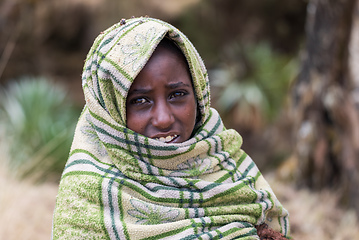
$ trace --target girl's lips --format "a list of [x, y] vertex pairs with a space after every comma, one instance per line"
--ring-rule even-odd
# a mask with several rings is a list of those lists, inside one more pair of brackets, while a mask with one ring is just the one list
[[171, 142], [179, 136], [177, 135], [170, 135], [165, 137], [153, 138], [154, 139], [160, 141], [164, 143], [169, 143]]

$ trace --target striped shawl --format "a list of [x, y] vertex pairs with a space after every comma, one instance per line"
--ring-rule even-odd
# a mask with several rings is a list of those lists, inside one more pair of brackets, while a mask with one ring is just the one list
[[[70, 155], [61, 179], [53, 221], [53, 239], [255, 239], [259, 239], [254, 226], [264, 223], [288, 237], [289, 233], [288, 213], [282, 206], [250, 157], [241, 150], [242, 138], [236, 131], [225, 129], [218, 113], [209, 106], [209, 87], [207, 73], [203, 63], [195, 48], [179, 30], [168, 24], [159, 20], [150, 18], [136, 18], [114, 25], [97, 37], [87, 57], [83, 72], [83, 86], [86, 104], [78, 122]], [[148, 60], [157, 45], [167, 35], [180, 47], [188, 62], [191, 72], [196, 96], [202, 117], [193, 137], [187, 141], [177, 144], [169, 144], [145, 137], [126, 128], [126, 97], [131, 84]]]

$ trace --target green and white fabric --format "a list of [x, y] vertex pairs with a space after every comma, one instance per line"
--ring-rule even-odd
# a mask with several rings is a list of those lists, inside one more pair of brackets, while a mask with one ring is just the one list
[[[265, 222], [272, 228], [289, 237], [289, 226], [288, 213], [280, 203], [250, 157], [241, 150], [242, 138], [236, 131], [225, 129], [218, 113], [209, 106], [209, 84], [206, 69], [198, 53], [182, 32], [167, 23], [151, 18], [134, 18], [113, 26], [98, 36], [86, 59], [82, 78], [86, 104], [78, 122], [70, 155], [61, 179], [53, 222], [53, 239], [259, 239], [254, 226]], [[187, 141], [179, 144], [169, 144], [145, 137], [126, 128], [126, 97], [131, 84], [146, 63], [158, 44], [166, 36], [176, 42], [184, 54], [190, 67], [196, 95], [202, 117], [193, 137]]]

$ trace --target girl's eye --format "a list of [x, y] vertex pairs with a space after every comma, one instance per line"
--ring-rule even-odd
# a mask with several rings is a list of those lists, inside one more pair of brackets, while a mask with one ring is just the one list
[[144, 98], [137, 98], [130, 101], [132, 104], [142, 104], [146, 102], [146, 99]]
[[184, 92], [175, 92], [170, 95], [171, 100], [172, 98], [181, 97], [187, 94]]

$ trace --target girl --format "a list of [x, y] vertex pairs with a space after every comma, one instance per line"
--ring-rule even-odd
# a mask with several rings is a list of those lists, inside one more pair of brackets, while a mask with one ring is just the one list
[[78, 122], [70, 155], [60, 183], [53, 223], [53, 239], [235, 239], [265, 239], [277, 239], [289, 237], [289, 226], [288, 213], [280, 203], [250, 157], [241, 150], [242, 139], [236, 131], [225, 128], [216, 110], [210, 107], [209, 81], [204, 64], [196, 50], [183, 33], [167, 23], [153, 18], [136, 18], [128, 20], [122, 20], [99, 35], [95, 41], [86, 59], [82, 78], [86, 105]]

